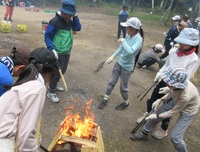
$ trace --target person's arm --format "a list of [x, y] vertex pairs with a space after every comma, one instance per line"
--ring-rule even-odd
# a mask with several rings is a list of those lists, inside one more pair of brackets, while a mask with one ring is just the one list
[[159, 114], [159, 118], [162, 118], [163, 119], [171, 117], [183, 110], [188, 103], [187, 101], [189, 100], [185, 97], [186, 98], [182, 98], [177, 101], [176, 104], [173, 109], [170, 110], [163, 113]]
[[200, 64], [200, 61], [198, 57], [196, 61], [195, 59], [193, 62], [188, 65], [187, 64], [186, 70], [187, 68], [188, 75], [187, 79], [189, 79], [190, 80], [193, 76], [194, 74], [197, 70]]
[[74, 16], [76, 17], [73, 17], [73, 21], [72, 25], [73, 27], [73, 31], [80, 31], [81, 30], [81, 26], [80, 19], [79, 20], [78, 16]]
[[48, 24], [48, 26], [46, 30], [44, 35], [45, 43], [48, 49], [50, 50], [54, 50], [55, 49], [53, 44], [53, 40], [54, 36], [56, 33], [56, 27], [51, 24]]
[[121, 45], [123, 46], [124, 50], [125, 51], [130, 54], [132, 54], [138, 50], [142, 47], [142, 38], [137, 40], [136, 40], [134, 44], [131, 46], [126, 42], [126, 40], [123, 41]]

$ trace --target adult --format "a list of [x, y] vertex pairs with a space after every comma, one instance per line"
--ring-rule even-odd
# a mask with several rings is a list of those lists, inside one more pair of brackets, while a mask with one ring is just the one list
[[15, 0], [6, 0], [6, 11], [4, 16], [4, 20], [7, 21], [8, 20], [9, 21], [13, 21], [12, 18], [14, 10], [14, 6]]
[[[147, 122], [144, 127], [142, 132], [137, 134], [131, 134], [131, 139], [135, 141], [142, 140], [147, 140], [149, 132], [153, 131], [156, 127], [157, 124], [161, 121], [166, 118], [169, 118], [179, 113], [179, 116], [172, 130], [171, 135], [171, 140], [173, 144], [175, 149], [179, 152], [186, 152], [188, 151], [186, 143], [184, 140], [184, 135], [187, 129], [192, 122], [192, 119], [194, 116], [198, 111], [200, 104], [200, 97], [197, 88], [188, 80], [187, 79], [187, 70], [184, 68], [177, 66], [171, 66], [173, 67], [169, 67], [161, 76], [161, 79], [166, 83], [169, 88], [166, 91], [167, 94], [153, 103], [152, 108], [157, 111], [154, 111], [156, 112], [150, 115], [151, 116], [146, 117]], [[162, 106], [158, 109], [159, 105], [163, 102], [165, 102]], [[172, 100], [168, 100], [171, 99], [172, 97]]]
[[168, 56], [169, 52], [169, 50], [173, 47], [176, 42], [174, 40], [179, 34], [187, 25], [187, 23], [186, 23], [182, 21], [182, 22], [177, 25], [178, 26], [173, 26], [168, 32], [166, 35], [164, 43], [165, 49], [165, 53], [161, 55], [161, 57], [159, 58], [163, 59]]
[[113, 68], [112, 75], [111, 79], [109, 80], [104, 98], [103, 98], [98, 107], [100, 109], [102, 109], [107, 105], [108, 99], [118, 80], [120, 77], [120, 92], [124, 101], [122, 103], [115, 107], [116, 110], [122, 110], [126, 109], [129, 105], [128, 88], [128, 82], [132, 73], [134, 70], [137, 59], [142, 47], [143, 37], [143, 31], [141, 27], [142, 26], [141, 22], [138, 18], [134, 17], [133, 17], [126, 21], [128, 22], [121, 23], [122, 26], [126, 27], [127, 32], [127, 36], [125, 38], [121, 38], [117, 41], [122, 43], [115, 53], [111, 55], [112, 56], [108, 58], [106, 62], [108, 64], [116, 57], [120, 55], [119, 59], [118, 59]]
[[187, 28], [193, 28], [193, 26], [190, 20], [189, 21], [189, 16], [186, 14], [184, 14], [183, 19], [183, 21], [187, 23]]
[[14, 147], [16, 147], [16, 150], [20, 152], [28, 151], [35, 152], [39, 152], [38, 147], [36, 135], [36, 131], [36, 127], [44, 105], [46, 94], [46, 88], [45, 84], [50, 80], [53, 75], [53, 72], [56, 65], [56, 58], [52, 52], [44, 48], [40, 48], [33, 50], [30, 54], [29, 61], [29, 65], [24, 69], [15, 83], [10, 90], [9, 90], [1, 96], [0, 101], [0, 152], [14, 152]]
[[[57, 12], [55, 18], [51, 19], [49, 23], [46, 31], [44, 36], [46, 45], [49, 50], [53, 52], [58, 60], [59, 65], [63, 74], [66, 72], [68, 64], [70, 57], [71, 50], [73, 45], [73, 31], [80, 31], [81, 29], [81, 25], [77, 14], [75, 1], [70, 0], [64, 0], [61, 7], [59, 12]], [[49, 90], [47, 94], [48, 98], [53, 102], [59, 102], [59, 99], [55, 91], [62, 91], [64, 90], [58, 83], [60, 79], [60, 75], [58, 69], [58, 67], [55, 72], [55, 74], [51, 81], [49, 83]]]
[[0, 96], [4, 93], [5, 93], [7, 89], [8, 89], [13, 85], [14, 81], [13, 77], [18, 77], [20, 74], [25, 68], [28, 64], [29, 63], [28, 61], [30, 53], [30, 49], [22, 46], [17, 46], [13, 48], [9, 55], [9, 56], [0, 57], [0, 92]]
[[[154, 89], [151, 96], [147, 101], [147, 112], [145, 112], [144, 116], [140, 117], [137, 121], [139, 123], [145, 116], [147, 114], [152, 111], [152, 104], [158, 99], [164, 96], [158, 92], [162, 91], [163, 87], [166, 87], [166, 83], [164, 81], [160, 81], [160, 75], [165, 72], [167, 68], [171, 66], [178, 65], [186, 69], [188, 73], [188, 80], [190, 80], [198, 68], [200, 64], [200, 60], [198, 56], [197, 55], [199, 44], [199, 31], [196, 29], [190, 28], [186, 28], [182, 30], [180, 34], [175, 40], [179, 44], [179, 48], [172, 48], [170, 51], [166, 61], [164, 65], [159, 71], [156, 75], [155, 79], [153, 80], [158, 82], [157, 86]], [[163, 120], [160, 128], [153, 133], [152, 136], [158, 139], [161, 139], [166, 136], [167, 136], [168, 128], [170, 120], [168, 117], [167, 119]]]
[[178, 15], [176, 15], [172, 17], [172, 27], [170, 28], [176, 27], [177, 27], [177, 26], [180, 22], [181, 21], [181, 17]]
[[150, 71], [149, 67], [155, 63], [157, 62], [160, 65], [161, 60], [160, 59], [158, 55], [161, 53], [163, 53], [166, 51], [162, 48], [164, 47], [160, 44], [157, 44], [150, 49], [141, 53], [139, 58], [138, 61], [139, 68], [143, 71], [143, 70], [147, 70], [148, 72]]

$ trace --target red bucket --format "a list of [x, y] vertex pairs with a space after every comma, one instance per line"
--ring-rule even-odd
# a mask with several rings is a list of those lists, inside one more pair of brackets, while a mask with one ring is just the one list
[[42, 33], [45, 33], [46, 30], [48, 25], [48, 22], [44, 21], [42, 21]]

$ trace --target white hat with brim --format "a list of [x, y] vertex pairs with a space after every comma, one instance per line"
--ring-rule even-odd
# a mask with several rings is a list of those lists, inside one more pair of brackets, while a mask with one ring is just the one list
[[197, 29], [189, 28], [185, 28], [180, 32], [179, 36], [174, 39], [174, 41], [180, 44], [186, 44], [191, 46], [195, 46], [199, 45], [199, 31]]
[[164, 47], [160, 44], [156, 44], [155, 46], [156, 50], [160, 50], [161, 52], [165, 52], [165, 49], [162, 48]]
[[187, 79], [188, 74], [186, 69], [179, 66], [172, 66], [170, 67], [160, 76], [165, 83], [170, 86], [173, 87], [180, 89], [184, 89], [187, 85], [188, 84]]
[[129, 26], [135, 29], [140, 29], [142, 25], [140, 20], [136, 17], [133, 17], [129, 19], [128, 18], [127, 22], [120, 23], [122, 24], [120, 25], [124, 27], [129, 27]]
[[180, 20], [180, 17], [181, 16], [177, 15], [171, 18], [173, 19], [171, 20], [178, 21]]

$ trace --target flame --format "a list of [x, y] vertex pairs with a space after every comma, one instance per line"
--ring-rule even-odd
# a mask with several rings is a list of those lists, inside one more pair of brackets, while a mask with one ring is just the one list
[[[85, 114], [84, 117], [81, 117], [80, 112], [75, 112], [77, 113], [73, 114], [70, 112], [73, 108], [74, 110], [74, 105], [69, 107], [65, 107], [66, 111], [66, 115], [67, 115], [65, 119], [64, 118], [63, 127], [62, 135], [71, 136], [82, 138], [86, 139], [93, 140], [93, 136], [95, 136], [95, 129], [97, 128], [97, 124], [94, 123], [94, 113], [92, 112], [90, 112], [90, 107], [92, 103], [92, 102], [91, 98], [88, 102], [86, 102], [85, 110]], [[76, 101], [78, 100], [73, 100], [74, 103], [78, 102]]]

